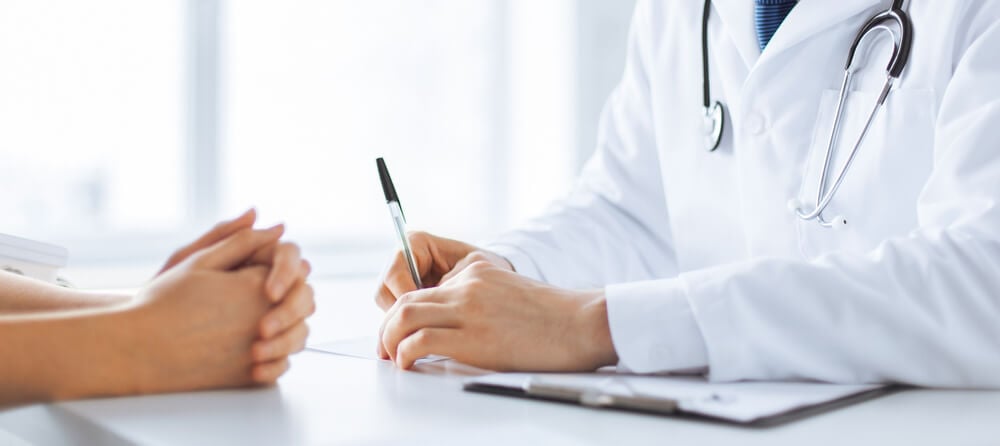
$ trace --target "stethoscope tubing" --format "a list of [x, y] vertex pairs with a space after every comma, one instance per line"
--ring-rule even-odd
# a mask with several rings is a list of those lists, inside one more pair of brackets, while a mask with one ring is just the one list
[[[831, 221], [824, 218], [823, 213], [829, 206], [843, 182], [880, 111], [884, 106], [887, 98], [909, 61], [913, 34], [913, 24], [904, 8], [904, 0], [893, 0], [889, 9], [875, 15], [860, 28], [852, 44], [846, 61], [833, 123], [825, 154], [816, 197], [812, 210], [806, 211], [797, 200], [792, 200], [789, 205], [795, 215], [804, 220], [815, 220], [824, 227], [845, 226], [848, 220], [839, 216]], [[833, 153], [839, 141], [847, 97], [856, 70], [857, 52], [866, 38], [879, 32], [887, 32], [893, 39], [893, 51], [886, 69], [886, 80], [875, 104], [867, 118], [864, 127], [852, 146], [844, 163], [835, 176], [831, 186], [827, 189], [830, 168], [833, 162]], [[705, 0], [702, 15], [702, 34], [701, 39], [703, 82], [703, 99], [705, 130], [705, 146], [708, 151], [714, 151], [720, 144], [725, 121], [724, 105], [717, 101], [712, 105], [709, 67], [708, 40], [708, 25], [711, 9], [711, 0]], [[895, 25], [897, 33], [891, 25]]]

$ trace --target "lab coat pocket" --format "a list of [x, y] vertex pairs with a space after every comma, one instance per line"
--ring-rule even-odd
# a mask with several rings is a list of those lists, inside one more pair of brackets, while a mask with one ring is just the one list
[[[845, 226], [834, 228], [823, 227], [815, 220], [797, 222], [800, 247], [804, 256], [809, 258], [835, 251], [869, 251], [886, 239], [908, 233], [917, 226], [917, 199], [931, 171], [933, 153], [935, 102], [933, 91], [925, 89], [899, 89], [892, 91], [871, 126], [823, 216], [828, 222], [839, 216], [848, 222]], [[804, 210], [812, 210], [818, 201], [820, 180], [830, 141], [838, 99], [838, 91], [825, 91], [822, 97], [798, 198], [804, 205]], [[875, 91], [856, 91], [848, 95], [826, 177], [826, 191], [830, 190], [842, 170], [862, 131], [879, 93]]]

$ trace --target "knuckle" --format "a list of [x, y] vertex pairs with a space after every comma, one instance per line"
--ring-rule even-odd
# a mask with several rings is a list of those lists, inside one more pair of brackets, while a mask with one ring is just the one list
[[396, 299], [396, 302], [400, 305], [405, 305], [413, 302], [414, 301], [414, 297], [412, 293], [406, 293]]
[[470, 264], [468, 268], [472, 274], [482, 274], [491, 269], [492, 268], [492, 264], [485, 260], [476, 260]]
[[403, 324], [407, 324], [413, 321], [415, 314], [416, 309], [413, 305], [405, 304], [400, 307], [397, 313], [397, 318], [399, 322]]
[[474, 295], [479, 293], [485, 289], [487, 285], [487, 282], [479, 276], [476, 276], [469, 279], [466, 283], [465, 291], [467, 295]]
[[456, 305], [458, 310], [465, 313], [474, 313], [478, 311], [481, 305], [481, 301], [477, 298], [480, 294], [480, 288], [473, 286], [469, 286], [461, 293], [459, 299], [457, 299]]
[[476, 250], [468, 254], [468, 258], [472, 263], [479, 262], [488, 262], [489, 258], [484, 252]]
[[248, 278], [249, 281], [256, 286], [262, 286], [266, 280], [268, 275], [268, 269], [263, 267], [248, 267], [243, 270]]
[[433, 341], [433, 335], [431, 331], [425, 329], [421, 329], [414, 333], [411, 337], [411, 343], [413, 347], [421, 349], [426, 347], [430, 345]]

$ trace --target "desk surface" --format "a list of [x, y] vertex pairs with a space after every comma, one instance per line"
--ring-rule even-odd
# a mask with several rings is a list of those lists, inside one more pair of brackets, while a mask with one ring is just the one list
[[[460, 383], [475, 370], [450, 361], [420, 365], [415, 372], [401, 372], [388, 363], [307, 351], [295, 357], [290, 371], [272, 388], [90, 400], [24, 407], [0, 412], [0, 442], [8, 444], [10, 435], [38, 444], [90, 443], [97, 444], [397, 444], [408, 442], [451, 444], [498, 444], [525, 443], [553, 445], [606, 444], [713, 444], [727, 445], [876, 444], [938, 445], [943, 444], [995, 444], [1000, 435], [1000, 392], [915, 390], [899, 393], [775, 428], [753, 429], [697, 421], [587, 409], [578, 407], [463, 392]], [[371, 280], [317, 283], [319, 309], [311, 324], [315, 341], [370, 334], [381, 318], [371, 301]]]

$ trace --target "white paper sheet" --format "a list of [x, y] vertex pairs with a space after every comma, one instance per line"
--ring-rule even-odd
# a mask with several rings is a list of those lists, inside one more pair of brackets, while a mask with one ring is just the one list
[[[377, 338], [373, 336], [344, 339], [307, 346], [308, 349], [333, 354], [358, 358], [374, 360], [381, 360], [376, 353]], [[417, 360], [416, 364], [439, 361], [447, 359], [447, 357], [433, 355]]]
[[572, 374], [525, 374], [521, 373], [495, 374], [474, 378], [467, 382], [519, 389], [526, 389], [529, 382], [540, 383], [575, 389], [599, 390], [605, 393], [623, 396], [639, 396], [675, 400], [683, 412], [745, 423], [840, 399], [883, 387], [878, 385], [847, 385], [799, 382], [761, 382], [711, 383], [700, 377], [646, 376], [613, 373]]

